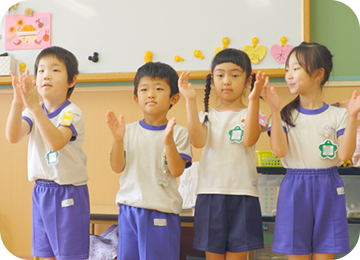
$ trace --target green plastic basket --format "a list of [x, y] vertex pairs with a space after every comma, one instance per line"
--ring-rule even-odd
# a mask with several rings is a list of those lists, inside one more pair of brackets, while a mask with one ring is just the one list
[[281, 161], [279, 157], [278, 157], [270, 150], [266, 151], [258, 150], [256, 152], [258, 155], [259, 166], [262, 167], [282, 167]]

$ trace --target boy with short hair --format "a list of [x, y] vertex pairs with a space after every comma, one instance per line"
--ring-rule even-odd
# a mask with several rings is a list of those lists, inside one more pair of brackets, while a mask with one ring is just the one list
[[178, 260], [180, 255], [180, 236], [181, 226], [179, 214], [182, 209], [182, 199], [178, 191], [176, 178], [182, 174], [185, 168], [191, 165], [192, 152], [187, 130], [183, 127], [175, 124], [175, 118], [167, 120], [168, 110], [177, 103], [180, 97], [177, 84], [178, 76], [174, 69], [168, 65], [160, 62], [156, 63], [149, 62], [138, 69], [134, 81], [134, 100], [144, 113], [144, 120], [125, 125], [124, 118], [121, 114], [118, 121], [112, 110], [107, 113], [107, 123], [114, 138], [110, 159], [111, 168], [117, 173], [123, 173], [120, 179], [120, 188], [116, 197], [116, 202], [119, 206], [119, 237], [118, 260], [148, 260], [157, 259]]
[[[89, 227], [90, 221], [89, 198], [87, 185], [88, 175], [85, 167], [87, 158], [81, 146], [85, 137], [82, 111], [75, 105], [68, 100], [75, 86], [78, 72], [78, 63], [76, 57], [70, 52], [60, 47], [51, 47], [41, 51], [35, 62], [35, 80], [31, 81], [28, 70], [24, 75], [20, 69], [18, 78], [11, 71], [14, 96], [6, 126], [6, 138], [11, 143], [16, 143], [20, 141], [28, 134], [30, 135], [28, 150], [28, 175], [29, 181], [36, 181], [33, 192], [33, 201], [32, 254], [42, 258], [63, 260], [67, 259], [78, 260], [88, 259], [89, 250]], [[39, 103], [38, 94], [42, 97], [43, 101]], [[22, 111], [25, 104], [26, 109]]]

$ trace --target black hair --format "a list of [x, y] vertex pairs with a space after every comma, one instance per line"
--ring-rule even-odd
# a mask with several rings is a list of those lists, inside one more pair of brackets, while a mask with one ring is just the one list
[[[293, 48], [289, 54], [286, 61], [285, 66], [288, 67], [290, 58], [293, 54], [296, 59], [298, 63], [306, 72], [309, 76], [313, 76], [317, 69], [324, 69], [324, 76], [321, 82], [321, 89], [328, 80], [333, 67], [332, 55], [328, 48], [323, 45], [316, 43], [311, 43], [303, 42], [298, 46]], [[291, 127], [295, 127], [294, 121], [291, 115], [292, 110], [298, 108], [300, 101], [300, 96], [297, 96], [294, 100], [287, 104], [281, 111], [281, 117], [284, 122]]]
[[158, 62], [148, 62], [142, 66], [138, 69], [134, 79], [134, 94], [137, 98], [137, 92], [139, 83], [142, 77], [158, 78], [166, 81], [170, 87], [171, 93], [170, 92], [170, 97], [171, 97], [175, 94], [179, 93], [178, 84], [178, 77], [179, 79], [177, 72], [169, 65], [164, 63]]
[[[231, 48], [227, 48], [217, 53], [215, 57], [213, 58], [211, 66], [211, 73], [207, 75], [206, 79], [205, 92], [204, 102], [205, 108], [205, 113], [204, 124], [209, 121], [208, 117], [209, 105], [208, 106], [211, 88], [211, 84], [212, 74], [216, 66], [223, 63], [233, 63], [239, 66], [243, 69], [246, 74], [247, 80], [251, 75], [251, 71], [252, 71], [250, 59], [246, 53], [240, 50]], [[254, 83], [256, 79], [256, 75], [254, 73], [251, 84], [251, 90], [253, 89]]]
[[[55, 46], [53, 46], [42, 50], [38, 55], [35, 62], [34, 69], [35, 78], [36, 80], [38, 70], [38, 66], [41, 59], [48, 56], [52, 56], [56, 58], [60, 61], [63, 62], [66, 68], [68, 77], [68, 83], [70, 84], [74, 80], [74, 76], [78, 75], [79, 74], [78, 67], [78, 62], [74, 54], [67, 50], [61, 47]], [[67, 95], [67, 99], [69, 99], [74, 89], [75, 85], [68, 89]]]

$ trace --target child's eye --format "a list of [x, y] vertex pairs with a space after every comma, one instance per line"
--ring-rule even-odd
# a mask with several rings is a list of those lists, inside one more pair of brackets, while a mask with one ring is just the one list
[[52, 70], [55, 72], [59, 72], [59, 70], [57, 69]]
[[236, 78], [237, 77], [239, 77], [239, 75], [235, 74], [232, 76]]
[[155, 89], [157, 90], [162, 90], [164, 89], [159, 87], [157, 88]]
[[221, 74], [217, 74], [216, 77], [220, 77], [220, 78], [224, 76]]
[[38, 70], [38, 73], [42, 73], [44, 71], [42, 70]]

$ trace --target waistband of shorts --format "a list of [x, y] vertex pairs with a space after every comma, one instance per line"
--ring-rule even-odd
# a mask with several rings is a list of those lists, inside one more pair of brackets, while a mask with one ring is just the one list
[[290, 168], [286, 169], [286, 175], [301, 176], [326, 176], [338, 174], [338, 167], [336, 166], [328, 168], [320, 168], [316, 169], [308, 168]]
[[35, 182], [37, 186], [48, 187], [57, 187], [62, 186], [57, 183], [51, 180], [38, 179], [38, 180], [35, 181]]

